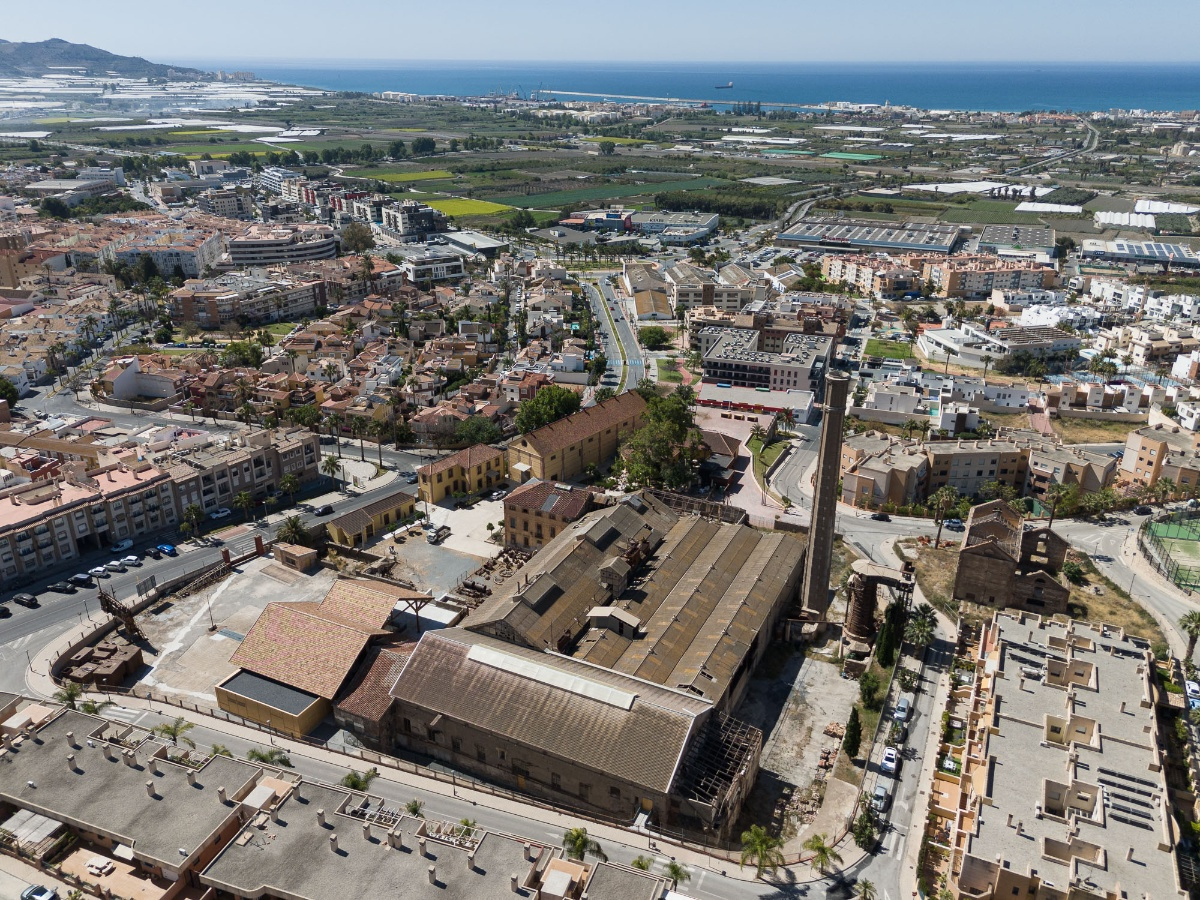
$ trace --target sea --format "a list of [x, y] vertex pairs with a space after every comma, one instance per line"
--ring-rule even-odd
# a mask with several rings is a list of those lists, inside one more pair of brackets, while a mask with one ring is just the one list
[[913, 106], [918, 108], [1018, 112], [1023, 111], [1194, 110], [1200, 108], [1200, 64], [1062, 63], [686, 63], [648, 64], [581, 62], [403, 62], [369, 61], [273, 62], [192, 60], [187, 63], [209, 69], [250, 70], [266, 80], [333, 90], [368, 92], [395, 91], [426, 95], [479, 96], [502, 93], [562, 99], [663, 100], [708, 102], [719, 105], [753, 102], [803, 108], [839, 101]]

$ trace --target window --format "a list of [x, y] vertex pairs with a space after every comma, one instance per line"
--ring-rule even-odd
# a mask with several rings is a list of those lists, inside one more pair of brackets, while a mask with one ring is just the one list
[[483, 762], [487, 762], [486, 749], [481, 745], [476, 744], [475, 749], [476, 756], [478, 761]]
[[609, 789], [609, 795], [611, 799], [619, 800], [621, 796], [621, 792], [619, 786], [611, 786]]
[[555, 772], [551, 774], [551, 787], [556, 790], [561, 790], [561, 776]]
[[457, 737], [453, 737], [451, 740], [452, 751], [456, 753], [461, 753], [461, 738]]
[[589, 801], [590, 785], [580, 783], [578, 792], [580, 799], [586, 802]]

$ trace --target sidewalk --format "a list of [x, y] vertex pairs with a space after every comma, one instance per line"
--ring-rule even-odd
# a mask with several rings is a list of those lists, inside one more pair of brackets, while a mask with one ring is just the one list
[[[655, 841], [658, 855], [667, 856], [693, 869], [702, 869], [736, 880], [755, 883], [753, 867], [739, 868], [734, 851], [724, 858], [674, 844], [659, 834], [642, 834], [501, 796], [390, 767], [384, 763], [380, 777], [386, 781], [482, 806], [557, 830], [581, 827], [600, 842], [624, 846], [635, 852], [651, 852], [640, 843]], [[161, 713], [168, 710], [170, 715], [256, 743], [262, 743], [265, 736], [263, 731], [191, 710], [137, 697], [124, 697], [119, 701], [122, 707]], [[26, 673], [26, 684], [34, 697], [51, 698], [59, 688], [49, 676], [50, 661], [87, 632], [88, 628], [75, 627], [32, 656], [33, 670]], [[360, 758], [291, 739], [275, 733], [272, 743], [292, 756], [347, 768], [363, 762]], [[793, 885], [820, 880], [824, 877], [805, 864], [778, 869], [774, 881], [779, 881], [781, 876]], [[857, 863], [865, 853], [847, 854], [843, 868]], [[108, 695], [95, 694], [92, 699], [109, 699]]]

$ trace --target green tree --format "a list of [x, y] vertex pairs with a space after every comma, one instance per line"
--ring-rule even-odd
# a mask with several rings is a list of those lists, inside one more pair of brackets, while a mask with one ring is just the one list
[[321, 471], [335, 481], [341, 469], [341, 464], [340, 460], [332, 455], [326, 455], [323, 459], [321, 465]]
[[293, 767], [288, 754], [280, 748], [263, 749], [253, 748], [246, 753], [247, 760], [262, 764], [289, 768]]
[[866, 850], [872, 849], [876, 842], [878, 834], [878, 820], [870, 805], [863, 803], [860, 812], [853, 825], [852, 832], [856, 845], [860, 848]]
[[628, 439], [622, 449], [627, 478], [634, 485], [662, 486], [672, 490], [686, 488], [692, 480], [693, 462], [699, 458], [703, 445], [699, 432], [695, 426], [693, 407], [694, 393], [690, 387], [681, 387], [666, 397], [652, 396], [647, 405], [644, 424]]
[[588, 835], [586, 828], [576, 827], [563, 832], [562, 844], [566, 851], [568, 858], [582, 861], [589, 853], [601, 861], [607, 861], [607, 857], [598, 843]]
[[244, 520], [248, 519], [251, 511], [255, 505], [253, 496], [248, 491], [241, 491], [233, 498], [233, 504], [242, 510]]
[[843, 742], [843, 749], [851, 759], [857, 756], [861, 745], [862, 729], [861, 721], [857, 706], [852, 706], [846, 727]]
[[379, 771], [373, 767], [363, 772], [359, 772], [355, 770], [350, 771], [341, 779], [340, 784], [352, 790], [361, 791], [366, 791], [373, 780], [379, 775]]
[[0, 399], [7, 401], [10, 410], [17, 405], [19, 398], [18, 390], [14, 384], [6, 378], [0, 376]]
[[679, 884], [690, 881], [690, 871], [683, 865], [674, 860], [670, 860], [665, 867], [665, 876], [672, 881], [672, 890], [678, 888]]
[[610, 387], [601, 387], [595, 391], [594, 398], [596, 403], [600, 403], [611, 398], [616, 396], [616, 391]]
[[98, 715], [102, 713], [105, 708], [115, 705], [112, 701], [105, 700], [101, 701], [84, 700], [80, 703], [79, 708], [82, 712], [92, 715]]
[[287, 517], [280, 525], [276, 533], [277, 540], [287, 543], [302, 546], [307, 546], [310, 540], [309, 534], [300, 517], [295, 515]]
[[195, 723], [187, 721], [181, 717], [177, 717], [173, 722], [157, 724], [153, 729], [153, 733], [169, 740], [174, 746], [182, 743], [192, 748], [196, 747], [195, 742], [186, 734], [195, 727]]
[[282, 492], [288, 495], [290, 505], [294, 504], [294, 497], [300, 486], [298, 478], [294, 474], [290, 473], [285, 475], [280, 479], [279, 488]]
[[954, 486], [946, 485], [937, 490], [929, 500], [935, 512], [938, 526], [934, 547], [940, 546], [940, 538], [944, 522], [946, 511], [952, 508], [958, 502], [959, 492]]
[[359, 254], [371, 249], [376, 245], [370, 226], [357, 222], [351, 222], [341, 228], [341, 240], [342, 252], [350, 254]]
[[766, 871], [773, 872], [784, 863], [781, 840], [759, 825], [753, 825], [747, 830], [742, 832], [740, 840], [742, 845], [740, 867], [744, 867], [749, 861], [756, 866], [756, 878], [761, 879]]
[[501, 429], [487, 417], [475, 415], [462, 421], [455, 427], [455, 441], [467, 446], [473, 446], [477, 444], [490, 444], [499, 441], [503, 435]]
[[1071, 561], [1066, 561], [1062, 567], [1062, 573], [1070, 583], [1078, 585], [1083, 583], [1084, 579], [1084, 573], [1082, 568], [1077, 562]]
[[183, 515], [184, 520], [193, 530], [197, 529], [200, 522], [204, 519], [205, 515], [203, 510], [198, 504], [189, 504], [185, 509]]
[[833, 846], [827, 842], [827, 833], [816, 833], [803, 842], [803, 848], [813, 854], [811, 864], [823, 875], [827, 874], [830, 868], [841, 863], [843, 859]]
[[211, 745], [210, 751], [210, 755], [214, 757], [220, 756], [230, 758], [233, 756], [230, 750], [224, 745], [215, 743]]
[[859, 680], [860, 694], [860, 698], [864, 706], [870, 709], [874, 709], [878, 700], [878, 694], [880, 687], [880, 678], [872, 671], [869, 670], [862, 673]]
[[649, 871], [654, 861], [649, 857], [642, 855], [638, 855], [630, 864], [632, 867], [641, 871]]
[[611, 156], [615, 154], [616, 148], [615, 142], [610, 140], [604, 140], [599, 142], [598, 147], [600, 154], [604, 156]]
[[638, 333], [638, 339], [640, 344], [650, 350], [657, 350], [670, 343], [671, 335], [665, 328], [655, 325], [639, 328]]
[[893, 624], [890, 620], [885, 618], [878, 632], [875, 650], [875, 655], [880, 665], [887, 669], [894, 665], [897, 646], [897, 638]]
[[415, 818], [424, 818], [423, 810], [424, 804], [422, 801], [415, 799], [408, 801], [405, 805], [405, 812]]
[[1192, 660], [1197, 641], [1200, 637], [1200, 611], [1193, 610], [1186, 613], [1179, 619], [1179, 625], [1181, 629], [1188, 637], [1185, 659]]
[[515, 424], [519, 432], [524, 434], [577, 412], [580, 407], [580, 396], [574, 392], [557, 385], [550, 385], [539, 390], [533, 398], [522, 402], [515, 418]]
[[869, 880], [863, 879], [859, 879], [856, 885], [856, 889], [858, 900], [877, 900], [878, 894], [874, 883]]
[[64, 682], [59, 690], [53, 694], [53, 698], [56, 702], [60, 703], [73, 710], [77, 708], [77, 704], [83, 693], [82, 687], [78, 683], [72, 682]]
[[1075, 499], [1078, 495], [1078, 491], [1075, 485], [1069, 485], [1059, 482], [1054, 482], [1045, 491], [1045, 503], [1050, 509], [1050, 515], [1047, 528], [1052, 529], [1055, 518], [1060, 509], [1067, 510], [1073, 507]]

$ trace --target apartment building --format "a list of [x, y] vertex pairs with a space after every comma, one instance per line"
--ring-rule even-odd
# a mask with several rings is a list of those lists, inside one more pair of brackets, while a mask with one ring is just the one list
[[312, 315], [327, 303], [326, 283], [320, 280], [300, 281], [284, 277], [237, 272], [201, 280], [191, 281], [170, 293], [167, 302], [172, 319], [177, 322], [194, 322], [206, 329], [216, 328], [228, 322], [246, 319], [252, 322], [294, 320]]
[[1057, 354], [1076, 353], [1083, 344], [1077, 335], [1050, 326], [1011, 326], [991, 330], [971, 322], [964, 322], [961, 327], [932, 328], [922, 331], [918, 339], [918, 347], [928, 359], [941, 360], [948, 356], [960, 366], [983, 367], [986, 356], [993, 362], [1011, 354], [1021, 353], [1036, 358], [1046, 358]]
[[1128, 435], [1119, 466], [1118, 477], [1123, 486], [1147, 488], [1152, 487], [1163, 477], [1170, 478], [1177, 486], [1181, 494], [1194, 494], [1200, 482], [1200, 443], [1195, 432], [1172, 426], [1157, 424], [1135, 430]]
[[447, 226], [446, 219], [443, 213], [419, 202], [408, 200], [402, 202], [383, 206], [380, 213], [381, 228], [388, 236], [405, 241], [421, 241], [431, 234], [445, 231]]
[[222, 190], [214, 189], [201, 193], [196, 199], [196, 206], [203, 211], [216, 216], [229, 219], [240, 219], [244, 220], [253, 219], [255, 212], [254, 203], [248, 195], [232, 190]]
[[414, 284], [423, 285], [434, 282], [458, 279], [465, 276], [464, 257], [452, 252], [437, 252], [429, 251], [423, 255], [406, 259], [400, 264], [407, 281]]
[[263, 168], [256, 178], [259, 186], [265, 190], [275, 194], [283, 194], [285, 182], [304, 178], [302, 174], [293, 170], [275, 166], [268, 166]]
[[576, 521], [597, 506], [604, 496], [588, 488], [582, 488], [560, 483], [547, 482], [534, 480], [518, 487], [504, 499], [504, 533], [506, 546], [526, 548], [535, 551], [539, 550], [569, 524]]
[[228, 239], [228, 250], [230, 263], [237, 268], [283, 264], [331, 259], [337, 255], [338, 241], [333, 229], [324, 225], [292, 225], [272, 223], [251, 225], [242, 232]]
[[662, 274], [669, 288], [670, 303], [680, 317], [686, 310], [710, 307], [725, 313], [737, 313], [756, 298], [753, 288], [742, 285], [723, 284], [710, 272], [689, 263], [681, 262], [666, 269]]
[[982, 255], [969, 257], [957, 257], [924, 263], [922, 280], [933, 283], [937, 297], [982, 300], [990, 298], [994, 290], [1015, 291], [1046, 290], [1055, 287], [1058, 279], [1057, 271], [1052, 267], [1032, 260], [1004, 259], [992, 256]]
[[938, 766], [930, 786], [929, 832], [948, 850], [948, 890], [955, 896], [994, 900], [1018, 897], [1180, 898], [1189, 896], [1181, 882], [1176, 850], [1180, 836], [1172, 814], [1174, 791], [1168, 781], [1167, 738], [1161, 733], [1154, 659], [1146, 642], [1126, 635], [1120, 628], [1071, 620], [1052, 620], [1028, 613], [998, 612], [959, 647], [970, 681], [953, 692], [948, 708], [950, 721], [960, 721], [962, 738], [941, 747], [948, 763]]
[[923, 447], [915, 441], [895, 441], [885, 434], [869, 431], [844, 439], [842, 451], [842, 486], [841, 501], [859, 507], [877, 507], [889, 503], [900, 506], [924, 501], [927, 495], [926, 488], [929, 472], [929, 461]]
[[883, 301], [895, 300], [920, 294], [923, 287], [921, 271], [909, 266], [898, 264], [885, 255], [876, 256], [827, 254], [821, 260], [822, 277], [827, 281], [852, 286], [857, 294]]
[[230, 507], [238, 493], [248, 492], [258, 501], [279, 492], [281, 479], [292, 474], [302, 483], [318, 478], [319, 436], [307, 429], [289, 428], [246, 433], [229, 440], [225, 444], [209, 445], [192, 450], [178, 450], [161, 453], [156, 462], [170, 465], [168, 472], [174, 484], [175, 499], [180, 517], [188, 506], [195, 505], [207, 512], [220, 507]]
[[763, 350], [764, 339], [762, 333], [752, 329], [707, 327], [700, 329], [696, 336], [702, 356], [703, 381], [711, 383], [728, 384], [735, 387], [764, 388], [772, 390], [807, 390], [819, 395], [823, 385], [834, 343], [832, 337], [814, 334], [790, 333], [784, 337], [778, 351]]
[[19, 581], [70, 560], [87, 551], [100, 549], [125, 538], [136, 538], [175, 526], [178, 520], [172, 483], [166, 472], [148, 463], [109, 462], [87, 471], [82, 464], [67, 464], [64, 477], [41, 479], [0, 492], [0, 583]]
[[101, 261], [136, 266], [144, 256], [150, 258], [164, 278], [170, 278], [181, 272], [184, 277], [197, 277], [220, 262], [225, 249], [222, 232], [193, 227], [171, 226], [148, 229], [139, 229], [106, 245], [101, 252]]
[[589, 464], [602, 468], [615, 456], [619, 443], [643, 424], [646, 402], [637, 392], [629, 391], [583, 409], [571, 415], [513, 439], [508, 446], [507, 461], [510, 474], [522, 483], [531, 479], [555, 482], [567, 482], [580, 476]]

